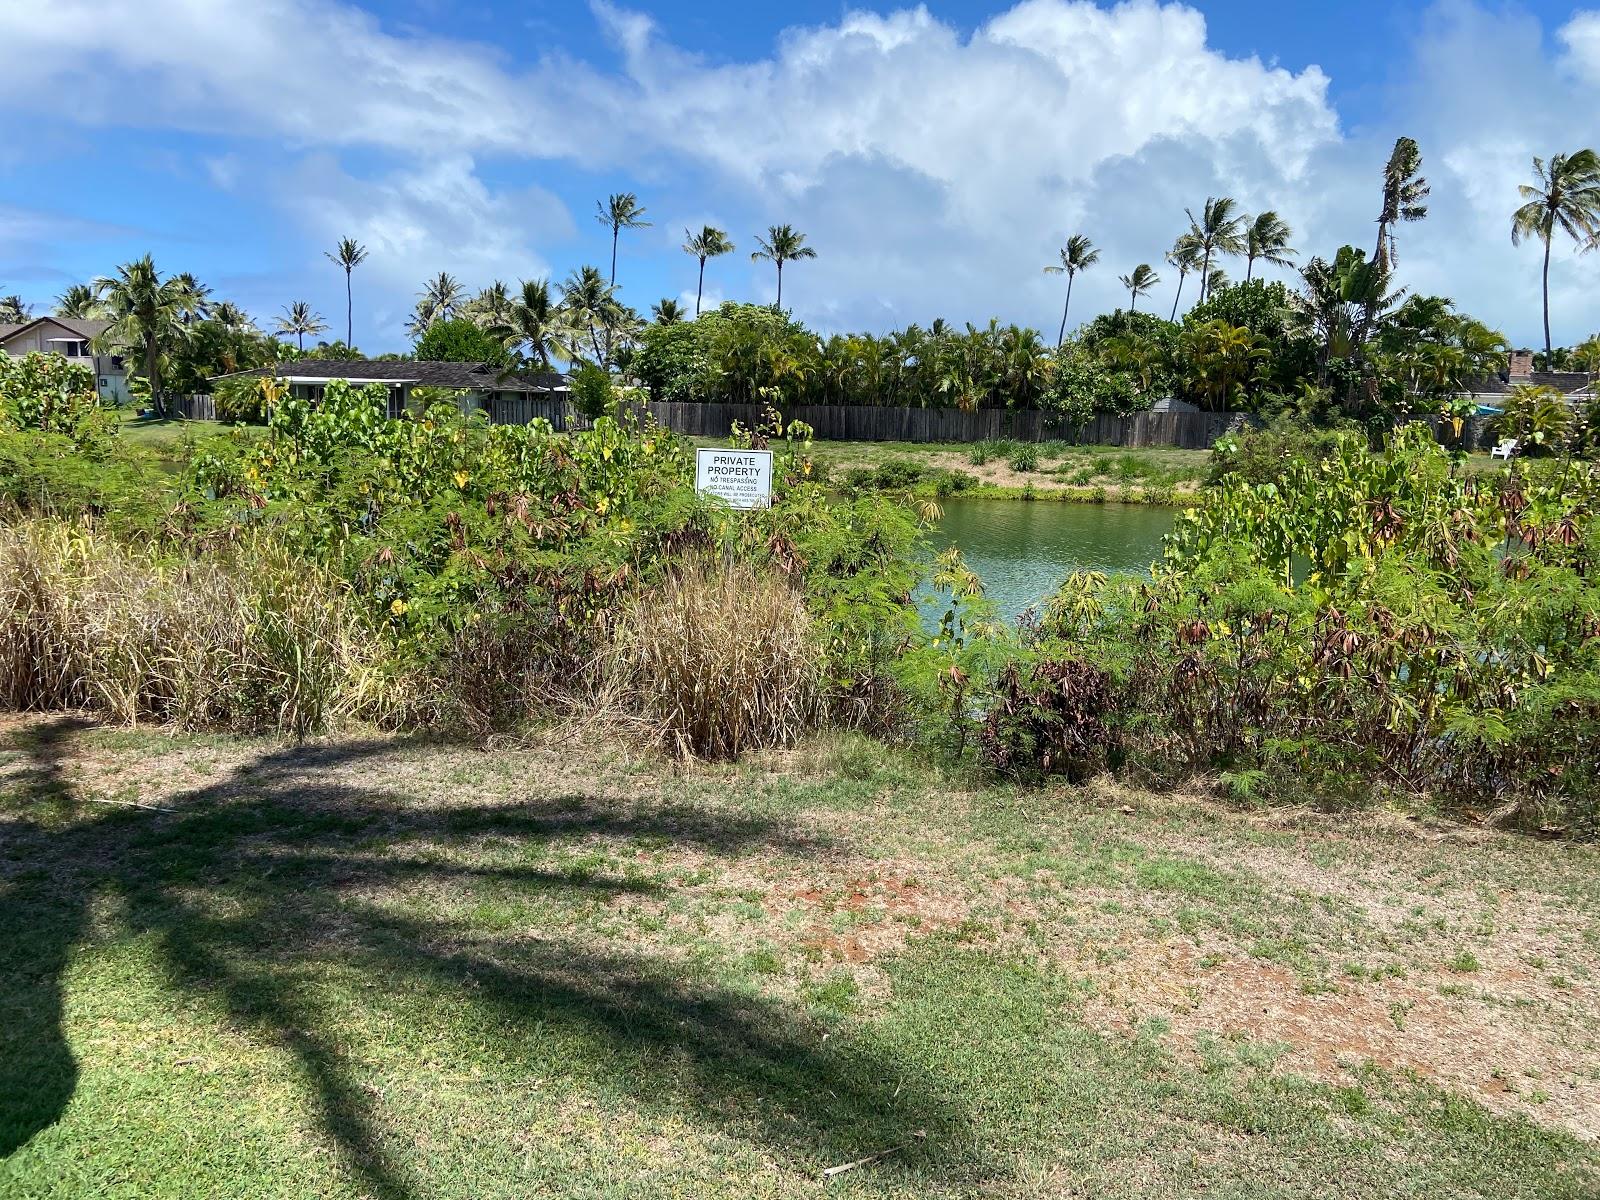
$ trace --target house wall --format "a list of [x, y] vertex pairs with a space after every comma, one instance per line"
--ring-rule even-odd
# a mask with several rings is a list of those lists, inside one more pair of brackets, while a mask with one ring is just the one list
[[[60, 342], [52, 343], [50, 339], [79, 336], [71, 330], [50, 320], [46, 319], [0, 341], [0, 349], [15, 357], [36, 352], [62, 354], [65, 348]], [[88, 366], [95, 372], [98, 395], [104, 403], [120, 405], [127, 402], [129, 397], [125, 367], [118, 365], [110, 355], [91, 355], [82, 357], [63, 355]]]

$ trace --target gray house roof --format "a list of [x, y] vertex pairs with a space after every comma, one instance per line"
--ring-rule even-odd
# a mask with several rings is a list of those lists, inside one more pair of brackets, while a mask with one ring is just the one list
[[234, 373], [238, 376], [272, 376], [289, 381], [321, 383], [336, 379], [365, 383], [378, 382], [492, 392], [541, 393], [565, 389], [567, 378], [558, 372], [505, 372], [498, 368], [471, 363], [427, 361], [305, 359], [279, 364], [275, 367]]
[[1581, 372], [1533, 372], [1527, 376], [1513, 377], [1492, 376], [1472, 381], [1467, 390], [1471, 395], [1491, 395], [1508, 393], [1513, 386], [1523, 384], [1551, 387], [1567, 395], [1584, 390], [1595, 377]]
[[9, 340], [12, 336], [45, 322], [53, 323], [84, 340], [93, 340], [112, 324], [110, 320], [98, 319], [90, 320], [47, 315], [34, 318], [19, 324], [0, 324], [0, 341]]

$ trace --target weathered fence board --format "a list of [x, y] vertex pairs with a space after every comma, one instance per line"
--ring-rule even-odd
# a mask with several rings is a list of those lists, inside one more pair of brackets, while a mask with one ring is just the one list
[[[1209, 449], [1221, 434], [1259, 420], [1244, 413], [1139, 413], [1126, 417], [1097, 415], [1078, 430], [1037, 411], [986, 409], [967, 412], [951, 408], [867, 407], [803, 404], [784, 411], [785, 419], [807, 422], [820, 440], [970, 443], [987, 439], [1026, 441], [1061, 440], [1080, 444], [1130, 448], [1161, 447]], [[726, 438], [735, 422], [751, 428], [765, 419], [765, 405], [680, 402], [648, 402], [635, 405], [633, 411], [652, 416], [663, 426], [686, 436]], [[474, 405], [493, 424], [527, 424], [542, 417], [558, 432], [591, 428], [593, 422], [572, 410], [566, 397], [500, 393]], [[170, 411], [185, 419], [211, 420], [216, 418], [214, 397], [207, 395], [166, 396]], [[391, 398], [390, 416], [399, 415]]]
[[[1098, 415], [1077, 431], [1041, 412], [988, 409], [966, 412], [955, 409], [937, 409], [801, 405], [785, 411], [785, 418], [806, 422], [821, 440], [933, 442], [967, 442], [1003, 438], [1021, 441], [1054, 440], [1133, 448], [1167, 446], [1208, 450], [1221, 434], [1257, 419], [1240, 413], [1140, 413], [1127, 417]], [[749, 427], [760, 422], [766, 409], [758, 405], [659, 402], [638, 406], [671, 430], [690, 436], [726, 437], [735, 420]]]
[[215, 397], [209, 394], [196, 394], [184, 395], [163, 393], [163, 400], [168, 412], [183, 419], [192, 420], [216, 420]]

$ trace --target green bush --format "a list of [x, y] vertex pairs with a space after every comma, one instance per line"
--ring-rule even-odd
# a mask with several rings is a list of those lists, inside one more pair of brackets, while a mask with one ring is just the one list
[[592, 364], [584, 364], [572, 374], [570, 384], [573, 405], [577, 412], [592, 420], [613, 414], [616, 404], [616, 391], [609, 372]]
[[100, 407], [93, 372], [88, 366], [60, 355], [34, 352], [17, 359], [0, 350], [0, 420], [6, 428], [64, 435], [85, 448], [106, 435], [110, 421]]
[[1036, 445], [1030, 443], [1021, 445], [1013, 451], [1008, 460], [1008, 464], [1012, 470], [1019, 472], [1031, 472], [1037, 469], [1039, 462], [1039, 453]]

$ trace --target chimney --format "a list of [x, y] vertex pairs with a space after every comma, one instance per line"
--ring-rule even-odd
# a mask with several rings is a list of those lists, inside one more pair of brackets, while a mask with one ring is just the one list
[[1528, 350], [1518, 350], [1510, 352], [1508, 377], [1512, 381], [1527, 381], [1533, 373], [1533, 352]]

